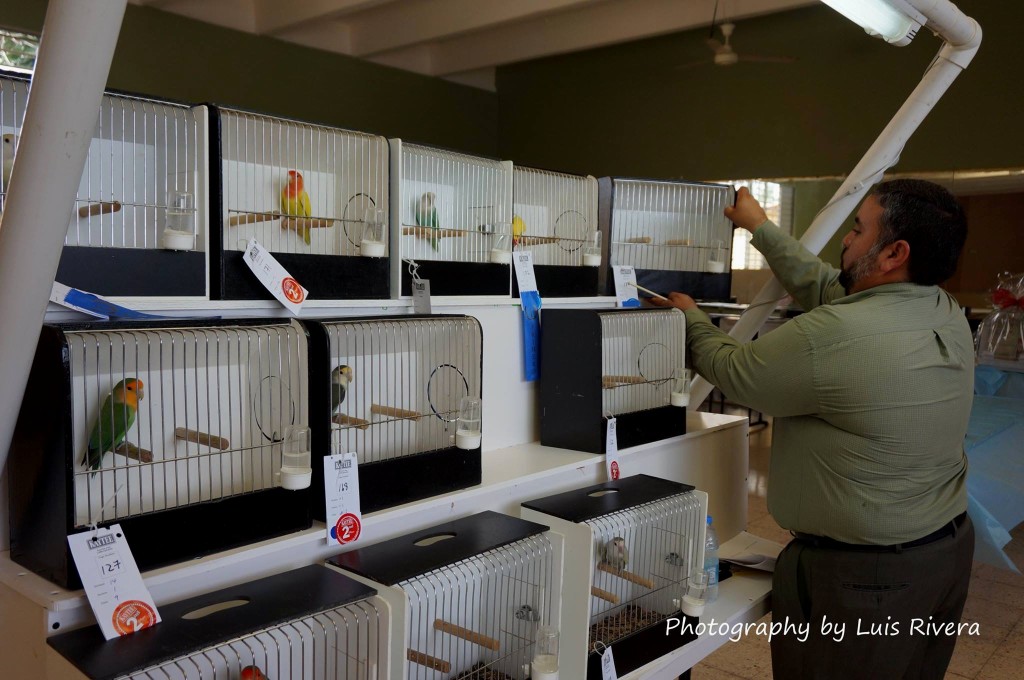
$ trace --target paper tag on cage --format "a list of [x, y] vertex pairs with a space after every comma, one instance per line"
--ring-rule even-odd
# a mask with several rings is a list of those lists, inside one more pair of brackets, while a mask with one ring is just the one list
[[622, 307], [631, 308], [640, 307], [639, 294], [635, 285], [637, 282], [635, 270], [633, 266], [617, 265], [612, 267], [617, 306]]
[[601, 662], [602, 680], [618, 680], [611, 647], [606, 647], [601, 657]]
[[427, 315], [431, 314], [430, 285], [428, 279], [418, 279], [411, 282], [414, 313]]
[[607, 419], [606, 434], [606, 469], [609, 480], [614, 481], [620, 479], [621, 473], [617, 444], [617, 421], [615, 417]]
[[514, 255], [515, 272], [519, 290], [521, 294], [528, 291], [538, 291], [531, 251], [516, 251]]
[[259, 280], [275, 298], [294, 314], [298, 315], [304, 302], [308, 295], [308, 290], [303, 287], [289, 273], [256, 239], [252, 238], [248, 242], [243, 259]]
[[324, 468], [326, 511], [326, 531], [328, 543], [346, 545], [354, 542], [360, 537], [362, 528], [357, 455], [354, 451], [324, 457]]
[[146, 587], [119, 523], [110, 527], [69, 535], [68, 540], [72, 555], [92, 610], [104, 636], [108, 640], [136, 632], [160, 622], [161, 618], [151, 595]]

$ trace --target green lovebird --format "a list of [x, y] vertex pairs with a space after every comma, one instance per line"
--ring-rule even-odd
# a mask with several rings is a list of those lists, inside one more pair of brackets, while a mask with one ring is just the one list
[[438, 250], [438, 242], [439, 222], [435, 202], [435, 193], [429, 192], [423, 194], [417, 203], [414, 216], [417, 226], [431, 227], [431, 245], [434, 251]]
[[331, 375], [332, 381], [332, 390], [331, 394], [332, 402], [332, 415], [337, 414], [338, 410], [346, 395], [349, 384], [354, 380], [354, 375], [352, 369], [347, 365], [342, 364], [338, 366], [333, 370]]
[[88, 448], [81, 463], [93, 471], [99, 469], [104, 455], [107, 451], [113, 451], [125, 441], [126, 435], [135, 422], [139, 399], [144, 398], [144, 386], [142, 381], [136, 378], [127, 378], [117, 383], [104, 401], [90, 434]]

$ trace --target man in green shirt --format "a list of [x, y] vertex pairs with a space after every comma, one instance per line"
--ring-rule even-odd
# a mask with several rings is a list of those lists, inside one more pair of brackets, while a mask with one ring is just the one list
[[973, 393], [973, 343], [965, 317], [955, 300], [937, 285], [953, 274], [967, 234], [963, 211], [951, 194], [937, 185], [919, 180], [899, 180], [878, 184], [860, 206], [853, 229], [844, 239], [840, 271], [824, 263], [771, 223], [756, 200], [743, 188], [725, 216], [754, 234], [751, 241], [805, 313], [753, 342], [741, 344], [716, 328], [689, 296], [672, 292], [670, 303], [686, 312], [688, 344], [696, 371], [734, 401], [775, 416], [767, 507], [778, 523], [796, 536], [779, 557], [773, 583], [773, 620], [811, 626], [806, 642], [789, 635], [772, 639], [773, 669], [776, 678], [942, 678], [951, 656], [968, 587], [973, 553], [973, 529], [967, 516], [966, 463], [963, 447]]

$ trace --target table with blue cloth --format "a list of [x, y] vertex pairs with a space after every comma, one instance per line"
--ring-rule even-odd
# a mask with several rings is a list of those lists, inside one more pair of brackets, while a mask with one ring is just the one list
[[967, 484], [969, 496], [968, 510], [976, 529], [975, 560], [1020, 572], [1002, 549], [1011, 540], [1010, 531], [1024, 520], [1024, 397], [1024, 373], [1005, 371], [983, 365], [976, 368], [975, 393], [965, 444], [969, 465]]

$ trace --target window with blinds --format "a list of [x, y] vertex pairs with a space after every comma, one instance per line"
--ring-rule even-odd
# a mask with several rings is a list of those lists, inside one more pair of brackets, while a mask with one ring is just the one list
[[[763, 180], [732, 180], [725, 183], [740, 187], [746, 187], [762, 206], [767, 214], [768, 218], [788, 233], [792, 233], [793, 213], [793, 187]], [[763, 257], [750, 243], [751, 233], [743, 229], [735, 229], [733, 233], [732, 269], [767, 269], [768, 265]]]

